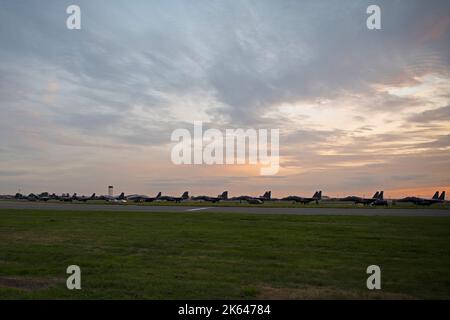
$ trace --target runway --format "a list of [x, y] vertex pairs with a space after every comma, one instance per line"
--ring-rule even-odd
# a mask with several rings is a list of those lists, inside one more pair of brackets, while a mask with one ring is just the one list
[[206, 206], [202, 207], [194, 206], [150, 206], [146, 205], [100, 204], [68, 203], [17, 202], [11, 201], [0, 201], [0, 210], [11, 210], [15, 209], [22, 210], [50, 210], [73, 211], [89, 211], [124, 212], [143, 212], [154, 213], [158, 212], [179, 213], [183, 212], [187, 214], [200, 212], [219, 213], [263, 214], [311, 215], [316, 216], [325, 215], [348, 216], [421, 216], [444, 217], [450, 217], [450, 210], [422, 208], [418, 209], [407, 209], [401, 208], [397, 209], [391, 208], [284, 208], [262, 207], [210, 207]]

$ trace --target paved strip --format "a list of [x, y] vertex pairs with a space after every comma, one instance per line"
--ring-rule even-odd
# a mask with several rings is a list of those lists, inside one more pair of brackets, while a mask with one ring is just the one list
[[204, 207], [202, 208], [198, 208], [188, 209], [185, 211], [198, 211], [203, 210], [210, 209], [210, 207]]
[[[201, 212], [224, 213], [263, 214], [282, 214], [305, 215], [329, 215], [352, 216], [422, 216], [445, 217], [450, 217], [450, 210], [446, 209], [431, 209], [427, 208], [413, 209], [363, 208], [282, 208], [260, 207], [210, 207]], [[15, 202], [7, 202], [0, 201], [0, 209], [58, 210], [65, 211], [100, 211], [123, 212], [180, 212], [193, 211], [201, 208], [190, 206], [159, 206], [137, 205], [109, 204], [110, 205], [94, 204], [70, 203], [48, 203], [19, 201]]]

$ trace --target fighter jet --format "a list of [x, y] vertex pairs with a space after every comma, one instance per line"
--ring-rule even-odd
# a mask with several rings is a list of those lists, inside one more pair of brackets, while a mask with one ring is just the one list
[[140, 195], [134, 194], [136, 195], [130, 195], [126, 197], [127, 200], [137, 202], [152, 202], [159, 199], [161, 195], [161, 192], [159, 192], [156, 197], [151, 197], [144, 195]]
[[264, 200], [262, 200], [259, 198], [250, 198], [252, 199], [248, 199], [247, 202], [247, 203], [252, 204], [263, 204], [264, 202]]
[[258, 198], [259, 200], [264, 201], [270, 201], [279, 200], [277, 199], [273, 199], [271, 196], [271, 191], [266, 191], [263, 195]]
[[28, 201], [38, 201], [38, 196], [33, 193], [30, 193], [29, 195], [25, 197]]
[[62, 194], [59, 198], [60, 201], [67, 202], [72, 202], [76, 196], [76, 193], [72, 196], [71, 197], [69, 193], [65, 194]]
[[[343, 198], [337, 199], [340, 201], [349, 202], [353, 202], [356, 204], [370, 205], [376, 201], [378, 198], [379, 200], [380, 192], [378, 191], [376, 191], [372, 198], [366, 198], [355, 196], [350, 196]], [[381, 191], [381, 195], [383, 192], [384, 191]]]
[[228, 200], [233, 201], [240, 201], [238, 202], [247, 201], [248, 203], [255, 204], [262, 204], [264, 201], [271, 200], [271, 193], [270, 191], [266, 191], [264, 194], [264, 195], [258, 197], [248, 196], [245, 195], [241, 196], [233, 197]]
[[37, 200], [46, 202], [50, 200], [51, 199], [48, 192], [42, 192], [41, 194], [37, 195]]
[[298, 203], [307, 204], [314, 201], [315, 201], [317, 205], [320, 199], [321, 201], [322, 195], [322, 191], [316, 191], [313, 196], [309, 198], [307, 197], [294, 196], [290, 196], [280, 199], [283, 201], [292, 201]]
[[200, 196], [192, 197], [191, 199], [195, 201], [205, 201], [214, 203], [218, 202], [222, 200], [227, 200], [228, 198], [228, 191], [224, 191], [222, 194], [217, 196], [218, 197]]
[[241, 202], [244, 201], [248, 201], [252, 199], [255, 199], [255, 197], [243, 195], [244, 196], [239, 196], [230, 198], [229, 200], [232, 201], [237, 201]]
[[16, 193], [14, 197], [14, 198], [18, 200], [23, 199], [27, 198], [26, 197], [20, 193]]
[[246, 195], [234, 197], [228, 200], [235, 201], [239, 201], [241, 204], [243, 200], [250, 204], [262, 204], [266, 201], [277, 201], [280, 199], [275, 199], [271, 197], [271, 191], [266, 191], [263, 195], [256, 197], [250, 196], [246, 196]]
[[396, 202], [410, 202], [416, 205], [429, 206], [433, 204], [446, 202], [445, 197], [445, 191], [442, 191], [441, 195], [439, 197], [439, 193], [437, 190], [431, 199], [427, 199], [416, 197], [404, 197], [406, 198], [396, 200]]
[[49, 196], [48, 192], [44, 192], [38, 195], [31, 193], [28, 195], [22, 195], [21, 193], [17, 193], [11, 198], [18, 200], [38, 201], [47, 201], [57, 199], [59, 198], [54, 194], [50, 195]]
[[59, 196], [54, 193], [53, 193], [49, 196], [51, 200], [58, 200], [61, 198]]
[[387, 200], [384, 200], [384, 191], [381, 191], [378, 196], [376, 200], [372, 202], [372, 205], [375, 206], [388, 206], [388, 204]]
[[99, 197], [99, 200], [105, 200], [109, 202], [127, 202], [126, 197], [125, 199], [125, 194], [122, 192], [119, 196], [115, 196], [103, 195]]
[[95, 198], [96, 194], [94, 192], [90, 197], [86, 196], [82, 195], [84, 196], [78, 196], [75, 194], [74, 196], [74, 200], [84, 202], [86, 202], [90, 200], [95, 200]]
[[165, 196], [161, 196], [156, 200], [161, 201], [167, 201], [179, 203], [180, 202], [183, 200], [185, 200], [189, 199], [189, 195], [188, 191], [187, 191], [183, 193], [181, 197]]

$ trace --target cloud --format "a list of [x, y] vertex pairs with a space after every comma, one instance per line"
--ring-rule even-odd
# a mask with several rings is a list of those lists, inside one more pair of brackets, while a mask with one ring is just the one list
[[0, 177], [8, 177], [21, 176], [26, 174], [29, 173], [27, 170], [7, 170], [9, 171], [0, 170]]
[[[49, 186], [61, 186], [70, 181], [79, 188], [84, 188], [83, 178], [100, 187], [112, 176], [109, 168], [133, 173], [128, 177], [117, 174], [117, 181], [134, 188], [147, 188], [146, 182], [139, 180], [138, 169], [149, 173], [155, 184], [175, 186], [180, 172], [170, 162], [170, 133], [177, 128], [191, 128], [193, 120], [203, 120], [205, 128], [281, 128], [282, 179], [266, 181], [288, 192], [298, 187], [300, 174], [305, 188], [328, 181], [335, 186], [351, 184], [369, 188], [393, 176], [400, 170], [419, 170], [421, 165], [410, 164], [407, 155], [420, 162], [421, 156], [430, 156], [432, 179], [450, 178], [446, 174], [435, 175], [446, 156], [448, 125], [449, 52], [448, 1], [381, 1], [383, 30], [374, 32], [365, 27], [366, 9], [370, 1], [244, 1], [223, 2], [211, 1], [167, 1], [155, 3], [144, 1], [79, 1], [82, 12], [82, 31], [69, 31], [65, 27], [67, 1], [47, 1], [43, 3], [5, 1], [0, 12], [0, 113], [0, 163], [11, 178], [0, 185], [0, 191], [17, 182], [13, 173], [25, 168], [33, 175], [24, 184], [38, 186], [40, 181], [48, 181]], [[227, 185], [253, 191], [261, 181], [255, 178], [240, 179], [230, 170], [220, 178], [214, 178], [214, 170], [194, 170], [200, 177], [183, 172], [188, 182], [199, 187]], [[66, 170], [81, 167], [80, 179]], [[44, 177], [53, 170], [63, 173], [60, 177]], [[400, 179], [408, 184], [414, 180]], [[403, 176], [414, 176], [410, 171]]]
[[435, 122], [450, 121], [450, 106], [444, 106], [446, 107], [436, 108], [438, 109], [429, 110], [410, 116], [409, 119], [411, 121], [423, 123], [431, 122]]

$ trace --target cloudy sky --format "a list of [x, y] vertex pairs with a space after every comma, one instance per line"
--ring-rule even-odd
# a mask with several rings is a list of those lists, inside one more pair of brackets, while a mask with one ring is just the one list
[[[293, 194], [310, 195], [318, 188], [330, 195], [356, 194], [368, 195], [381, 188], [391, 197], [407, 194], [429, 196], [437, 189], [450, 190], [450, 1], [416, 1], [412, 0], [368, 1], [229, 0], [159, 1], [120, 0], [70, 1], [24, 1], [0, 0], [0, 193], [54, 192], [106, 193], [106, 186], [113, 183], [117, 192], [154, 194], [159, 191], [177, 194], [187, 189], [194, 194], [217, 194], [226, 189], [232, 194], [261, 194], [271, 188], [275, 196]], [[208, 166], [173, 165], [170, 159], [171, 133], [176, 128], [192, 129], [192, 122], [198, 120], [209, 128], [280, 128], [280, 170], [276, 176], [261, 177], [258, 165]], [[66, 25], [66, 7], [75, 3], [81, 7], [81, 30], [67, 30]], [[366, 9], [371, 3], [381, 6], [382, 30], [368, 30]]]

